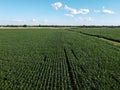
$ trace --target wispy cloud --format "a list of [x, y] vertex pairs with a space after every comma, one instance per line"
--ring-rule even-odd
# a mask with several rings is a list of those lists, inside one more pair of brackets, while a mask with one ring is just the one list
[[80, 14], [88, 14], [90, 12], [89, 9], [81, 9], [77, 12]]
[[14, 19], [10, 21], [17, 22], [26, 22], [26, 20]]
[[81, 14], [88, 14], [90, 12], [89, 9], [82, 9], [78, 10], [67, 6], [66, 4], [64, 8], [64, 9], [70, 12], [70, 14], [74, 15]]
[[72, 15], [78, 14], [77, 10], [73, 8], [69, 7], [66, 5], [65, 5], [64, 9], [68, 11], [72, 14], [74, 14]]
[[114, 11], [108, 10], [109, 9], [105, 9], [101, 11], [105, 14], [114, 14]]
[[100, 13], [100, 12], [104, 14], [114, 14], [114, 11], [107, 9], [106, 10], [104, 5], [102, 8], [102, 10], [94, 10], [95, 13]]
[[79, 16], [78, 21], [86, 21], [90, 22], [94, 21], [94, 18], [90, 17], [80, 17]]
[[65, 16], [72, 17], [74, 17], [74, 15], [70, 14], [65, 14]]
[[61, 2], [57, 2], [51, 5], [51, 6], [55, 9], [57, 10], [62, 7], [62, 3]]

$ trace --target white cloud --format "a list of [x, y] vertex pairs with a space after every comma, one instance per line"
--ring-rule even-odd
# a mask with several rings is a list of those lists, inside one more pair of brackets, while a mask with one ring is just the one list
[[78, 10], [67, 6], [66, 4], [64, 8], [64, 9], [68, 11], [73, 15], [80, 14], [85, 14], [89, 13], [89, 9], [82, 9]]
[[114, 14], [114, 12], [110, 10], [104, 9], [102, 12], [105, 14]]
[[70, 14], [65, 14], [65, 16], [72, 17], [74, 17], [74, 15]]
[[56, 9], [57, 10], [62, 7], [62, 3], [61, 2], [57, 2], [53, 4], [52, 3], [52, 7]]
[[70, 13], [74, 15], [79, 13], [77, 11], [77, 10], [73, 8], [69, 7], [66, 5], [65, 4], [65, 8], [64, 6], [65, 10], [66, 10], [70, 12]]
[[89, 9], [81, 9], [77, 12], [80, 14], [88, 14], [90, 12]]
[[14, 19], [14, 20], [11, 21], [15, 22], [25, 22], [26, 20]]
[[94, 18], [90, 17], [79, 17], [78, 20], [81, 21], [88, 21], [89, 22], [94, 21]]
[[46, 19], [45, 19], [42, 21], [44, 24], [49, 22], [48, 21], [47, 19]]
[[32, 19], [32, 22], [37, 22], [37, 20], [36, 19]]
[[114, 11], [106, 9], [102, 9], [104, 10], [99, 11], [101, 10], [94, 10], [95, 13], [97, 13], [101, 12], [105, 14], [114, 14]]
[[47, 19], [41, 20], [32, 18], [34, 19], [30, 20], [32, 24], [33, 23], [37, 24], [41, 23], [44, 24], [48, 23], [48, 20]]

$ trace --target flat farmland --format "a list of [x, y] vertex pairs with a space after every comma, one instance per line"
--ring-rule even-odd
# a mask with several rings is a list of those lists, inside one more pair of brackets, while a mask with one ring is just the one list
[[99, 36], [107, 38], [118, 41], [120, 42], [120, 28], [85, 28], [79, 29], [79, 27], [76, 31], [80, 32], [80, 31], [84, 33], [90, 34], [91, 35], [95, 35], [101, 37]]
[[[0, 90], [119, 90], [120, 88], [120, 47], [119, 43], [120, 39], [120, 28], [64, 28], [36, 28], [18, 29], [14, 29], [0, 29]], [[99, 39], [101, 37], [107, 40], [112, 41], [110, 42]], [[114, 46], [113, 42], [117, 42], [118, 44]]]

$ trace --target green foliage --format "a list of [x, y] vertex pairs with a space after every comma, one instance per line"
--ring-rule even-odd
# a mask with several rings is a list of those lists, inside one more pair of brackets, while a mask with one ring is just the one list
[[120, 41], [120, 28], [100, 28], [102, 29], [98, 28], [85, 28], [79, 29], [79, 28], [75, 30], [77, 31], [81, 31], [85, 33], [87, 33], [93, 35], [98, 35], [106, 37], [112, 39]]
[[[18, 29], [14, 30], [10, 29], [12, 30], [0, 30], [0, 89], [3, 90], [71, 90], [76, 89], [81, 90], [79, 89], [86, 90], [119, 90], [120, 86], [120, 47], [107, 43], [96, 38], [92, 37], [79, 33], [69, 31], [66, 29]], [[115, 30], [108, 28], [110, 29], [106, 31], [102, 30], [103, 28], [101, 29], [102, 35], [109, 35], [104, 33], [104, 32], [109, 33], [110, 36], [111, 34], [111, 38], [119, 39], [119, 33], [118, 35], [119, 30]], [[94, 33], [99, 33], [97, 32], [99, 31], [94, 29]], [[90, 32], [90, 30], [86, 30], [85, 32]], [[84, 31], [81, 29], [77, 30], [76, 28], [77, 31], [81, 30]]]

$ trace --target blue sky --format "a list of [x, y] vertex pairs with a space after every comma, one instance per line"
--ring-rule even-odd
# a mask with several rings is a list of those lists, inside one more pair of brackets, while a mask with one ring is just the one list
[[120, 25], [120, 0], [0, 0], [0, 24], [25, 24], [36, 25], [41, 24], [46, 25]]

